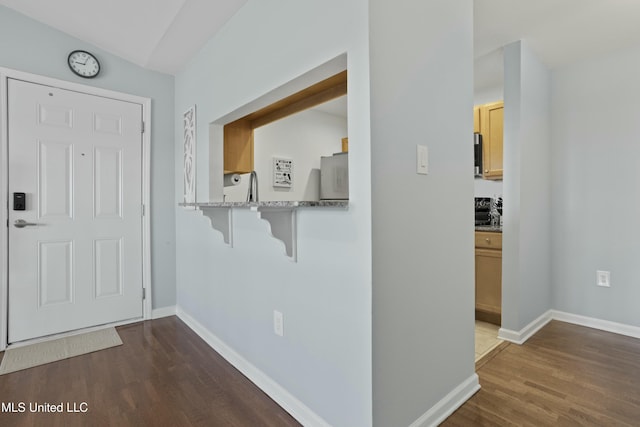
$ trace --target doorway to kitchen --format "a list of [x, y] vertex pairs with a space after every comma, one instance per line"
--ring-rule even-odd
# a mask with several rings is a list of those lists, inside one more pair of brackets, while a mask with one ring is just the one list
[[488, 87], [481, 86], [482, 82], [477, 81], [474, 96], [474, 147], [478, 153], [476, 163], [474, 190], [475, 238], [475, 358], [476, 362], [494, 349], [502, 342], [498, 337], [501, 324], [502, 302], [502, 228], [503, 158], [503, 85]]

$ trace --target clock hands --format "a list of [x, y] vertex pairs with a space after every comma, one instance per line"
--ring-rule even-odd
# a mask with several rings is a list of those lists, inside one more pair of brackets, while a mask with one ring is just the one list
[[79, 50], [71, 53], [68, 58], [68, 64], [75, 74], [81, 77], [90, 78], [95, 77], [100, 72], [100, 65], [98, 61], [94, 56], [87, 52]]

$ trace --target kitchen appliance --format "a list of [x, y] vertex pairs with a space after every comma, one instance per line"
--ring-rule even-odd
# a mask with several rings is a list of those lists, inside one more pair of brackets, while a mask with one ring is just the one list
[[498, 227], [502, 225], [502, 209], [503, 201], [501, 196], [496, 196], [491, 199], [490, 215], [491, 221], [491, 225]]
[[482, 156], [483, 158], [482, 149], [482, 135], [479, 133], [474, 133], [474, 177], [482, 177]]
[[331, 156], [321, 157], [320, 188], [320, 200], [348, 200], [349, 196], [348, 157], [348, 152], [343, 153], [336, 153]]
[[491, 209], [492, 199], [488, 197], [475, 197], [475, 225], [491, 225]]

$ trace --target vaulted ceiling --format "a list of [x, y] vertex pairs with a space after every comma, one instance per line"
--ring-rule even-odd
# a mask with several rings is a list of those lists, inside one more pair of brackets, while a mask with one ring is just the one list
[[6, 6], [32, 18], [146, 68], [170, 74], [176, 74], [200, 48], [245, 4], [247, 0], [110, 0], [104, 1], [88, 0], [0, 0], [0, 5]]
[[[0, 5], [4, 5], [28, 16], [144, 67], [171, 74], [177, 73], [200, 48], [245, 4], [248, 0], [111, 0], [107, 1], [87, 0], [0, 0]], [[491, 80], [501, 79], [501, 49], [505, 44], [524, 38], [547, 66], [554, 68], [609, 50], [640, 43], [640, 0], [474, 0], [474, 25], [476, 72], [476, 86], [492, 84]]]

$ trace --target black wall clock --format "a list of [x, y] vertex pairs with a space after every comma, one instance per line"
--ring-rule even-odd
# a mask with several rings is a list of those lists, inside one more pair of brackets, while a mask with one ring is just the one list
[[71, 70], [77, 75], [84, 78], [94, 78], [100, 73], [100, 63], [94, 55], [86, 51], [80, 50], [75, 50], [68, 55], [68, 64]]

